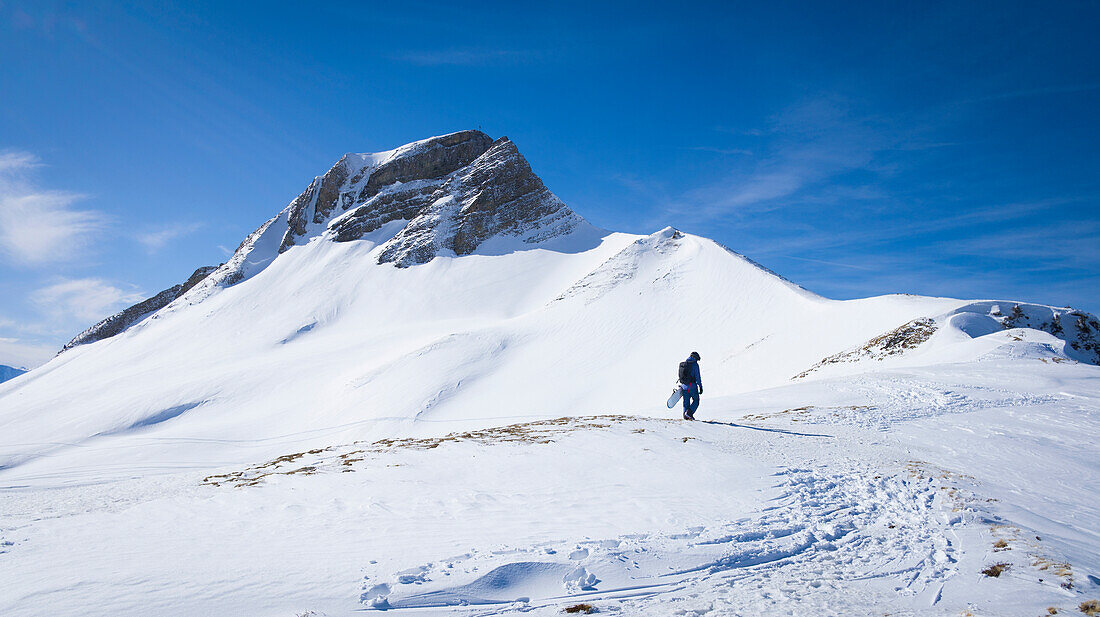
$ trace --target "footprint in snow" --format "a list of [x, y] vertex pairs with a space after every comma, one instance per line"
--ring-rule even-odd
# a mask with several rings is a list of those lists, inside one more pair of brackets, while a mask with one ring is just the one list
[[392, 588], [387, 584], [383, 583], [371, 587], [360, 595], [360, 599], [361, 603], [366, 604], [375, 608], [384, 609], [389, 607], [388, 598]]
[[427, 576], [431, 569], [432, 564], [428, 564], [397, 572], [395, 575], [399, 584], [420, 584], [430, 580]]
[[595, 589], [595, 585], [601, 582], [597, 577], [582, 566], [578, 566], [563, 577], [563, 584], [567, 593], [574, 594], [583, 591], [590, 591]]

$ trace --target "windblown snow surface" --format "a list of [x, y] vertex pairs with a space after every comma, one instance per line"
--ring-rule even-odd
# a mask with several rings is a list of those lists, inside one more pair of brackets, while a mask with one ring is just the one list
[[[323, 229], [279, 254], [260, 229], [238, 253], [248, 275], [230, 286], [201, 285], [119, 335], [72, 349], [0, 388], [0, 615], [216, 616], [561, 614], [567, 608], [625, 615], [1035, 615], [1073, 613], [1100, 596], [1100, 448], [1100, 370], [1090, 355], [1095, 318], [1066, 308], [898, 295], [848, 301], [823, 299], [707, 239], [667, 229], [648, 236], [600, 232], [589, 226], [534, 246], [493, 237], [471, 256], [442, 255], [407, 268], [377, 259], [404, 223], [397, 220], [352, 242], [331, 242]], [[696, 423], [664, 407], [679, 361], [694, 349], [701, 353], [705, 392]]]

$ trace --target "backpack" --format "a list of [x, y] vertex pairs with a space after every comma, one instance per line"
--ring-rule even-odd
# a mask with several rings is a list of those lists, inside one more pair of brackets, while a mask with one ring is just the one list
[[679, 364], [679, 368], [678, 375], [680, 383], [685, 384], [691, 384], [695, 383], [694, 363], [689, 361], [684, 361]]

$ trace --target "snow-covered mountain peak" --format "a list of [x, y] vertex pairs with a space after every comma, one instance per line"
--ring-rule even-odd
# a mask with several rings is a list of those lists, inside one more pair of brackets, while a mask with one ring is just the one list
[[374, 153], [346, 153], [324, 174], [316, 177], [284, 210], [248, 235], [225, 264], [196, 272], [186, 284], [172, 288], [139, 305], [108, 318], [76, 337], [63, 349], [113, 336], [171, 303], [189, 305], [203, 300], [218, 290], [245, 281], [267, 268], [274, 260], [291, 249], [315, 241], [338, 243], [364, 241], [382, 248], [371, 256], [378, 263], [406, 267], [427, 263], [437, 256], [498, 255], [535, 247], [575, 253], [595, 247], [608, 232], [592, 226], [551, 193], [508, 137], [493, 139], [481, 131], [467, 130], [417, 141], [389, 151]]

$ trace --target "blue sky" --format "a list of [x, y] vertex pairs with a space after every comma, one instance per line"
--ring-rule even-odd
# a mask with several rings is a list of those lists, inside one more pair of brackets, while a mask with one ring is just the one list
[[692, 4], [504, 3], [470, 11], [452, 3], [66, 2], [0, 0], [0, 364], [36, 364], [83, 328], [115, 310], [183, 280], [197, 266], [214, 264], [347, 151], [379, 151], [428, 136], [474, 127], [512, 138], [550, 188], [583, 216], [605, 228], [646, 234], [668, 225], [719, 240], [811, 290], [838, 299], [897, 292], [1034, 301], [1100, 312], [1100, 50], [1095, 36], [1100, 10], [1096, 3], [817, 3]]

